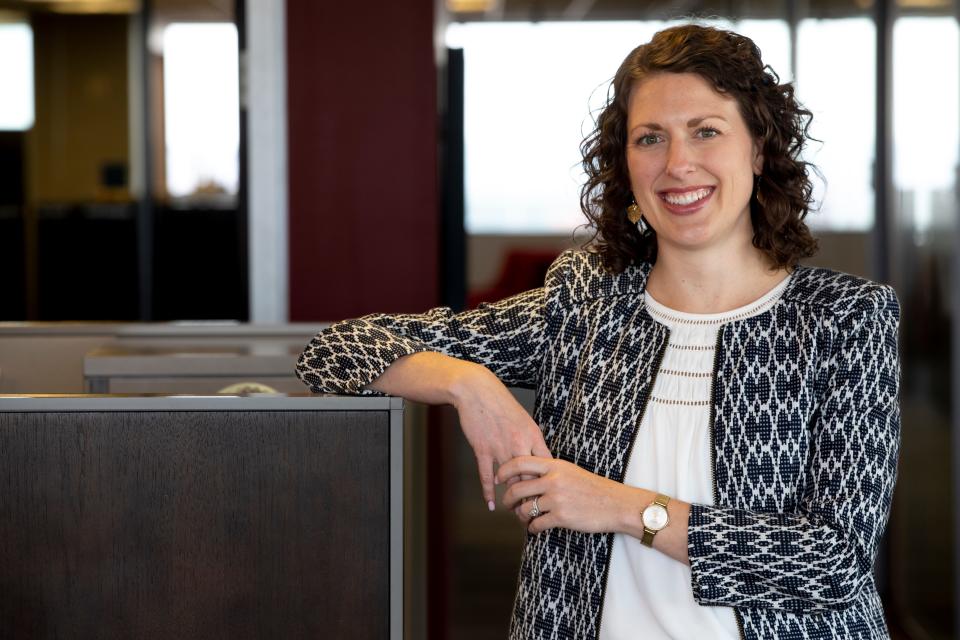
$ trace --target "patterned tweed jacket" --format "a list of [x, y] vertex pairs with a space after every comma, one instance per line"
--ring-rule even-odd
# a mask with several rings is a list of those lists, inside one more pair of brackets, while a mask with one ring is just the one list
[[[899, 307], [892, 289], [845, 274], [799, 266], [780, 300], [767, 312], [722, 326], [715, 348], [712, 424], [714, 506], [693, 504], [688, 525], [693, 597], [700, 605], [733, 607], [744, 638], [886, 638], [887, 632], [872, 572], [875, 554], [888, 517], [899, 451], [898, 362], [897, 339]], [[509, 385], [537, 387], [535, 418], [555, 456], [620, 482], [660, 362], [669, 344], [669, 331], [646, 312], [643, 295], [649, 266], [634, 267], [617, 276], [604, 272], [597, 255], [568, 251], [553, 264], [543, 287], [459, 315], [438, 308], [421, 315], [375, 315], [336, 324], [315, 337], [299, 359], [297, 374], [314, 392], [359, 393], [398, 357], [428, 349], [484, 364]], [[512, 640], [595, 639], [598, 635], [613, 534], [589, 534], [557, 529], [527, 538], [510, 634]]]

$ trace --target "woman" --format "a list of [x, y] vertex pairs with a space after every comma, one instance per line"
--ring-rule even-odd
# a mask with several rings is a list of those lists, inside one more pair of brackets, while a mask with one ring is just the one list
[[[897, 326], [900, 311], [893, 290], [852, 276], [798, 265], [817, 248], [804, 223], [812, 191], [805, 164], [799, 160], [810, 116], [762, 62], [753, 42], [735, 33], [689, 25], [665, 30], [629, 54], [613, 80], [610, 98], [583, 150], [587, 178], [581, 205], [598, 232], [589, 252], [566, 252], [552, 265], [543, 287], [457, 316], [442, 308], [420, 315], [372, 316], [335, 325], [315, 338], [299, 360], [298, 374], [315, 392], [384, 392], [432, 403], [452, 403], [477, 457], [484, 497], [492, 510], [495, 481], [509, 484], [503, 500], [528, 526], [510, 638], [877, 638], [888, 637], [871, 570], [889, 512], [899, 447]], [[503, 384], [537, 386], [534, 421], [517, 405]]]

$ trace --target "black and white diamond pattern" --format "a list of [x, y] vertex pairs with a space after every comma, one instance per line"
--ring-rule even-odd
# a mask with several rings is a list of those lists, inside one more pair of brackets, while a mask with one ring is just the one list
[[[693, 505], [688, 529], [693, 595], [700, 604], [735, 607], [748, 639], [887, 638], [882, 609], [872, 578], [872, 564], [889, 512], [899, 448], [897, 325], [900, 311], [893, 290], [849, 275], [798, 267], [780, 300], [770, 311], [723, 326], [718, 347], [714, 402], [715, 506]], [[314, 338], [299, 359], [296, 373], [314, 392], [360, 393], [398, 357], [427, 349], [484, 364], [509, 385], [537, 387], [536, 418], [554, 455], [621, 482], [627, 454], [649, 393], [658, 355], [669, 340], [667, 328], [655, 322], [643, 306], [643, 291], [650, 266], [634, 267], [618, 275], [606, 273], [595, 253], [566, 252], [552, 265], [544, 287], [458, 315], [444, 308], [417, 315], [374, 315], [335, 324]], [[591, 535], [560, 529], [527, 538], [510, 635], [512, 639], [580, 639], [596, 637], [613, 534]]]

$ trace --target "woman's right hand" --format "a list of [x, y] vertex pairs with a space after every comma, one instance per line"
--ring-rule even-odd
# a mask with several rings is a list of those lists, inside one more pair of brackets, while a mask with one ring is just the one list
[[429, 404], [451, 404], [457, 409], [463, 431], [476, 456], [484, 500], [491, 511], [495, 505], [495, 465], [503, 464], [517, 456], [529, 456], [552, 457], [545, 443], [540, 429], [501, 381], [487, 367], [434, 352], [419, 352], [398, 358], [367, 388]]
[[519, 456], [552, 457], [539, 427], [501, 381], [485, 367], [465, 363], [469, 368], [451, 385], [452, 403], [458, 412], [462, 430], [476, 457], [484, 500], [491, 511], [495, 509], [495, 467]]

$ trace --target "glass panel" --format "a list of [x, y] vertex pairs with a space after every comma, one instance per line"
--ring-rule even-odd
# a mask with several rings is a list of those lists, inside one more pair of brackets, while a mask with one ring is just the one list
[[792, 78], [790, 43], [791, 35], [786, 20], [765, 19], [763, 20], [740, 20], [729, 25], [730, 29], [752, 39], [756, 45], [760, 48], [763, 61], [776, 72], [782, 82], [789, 82]]
[[[835, 231], [868, 231], [873, 227], [874, 217], [873, 169], [875, 141], [876, 33], [873, 21], [867, 17], [826, 20], [812, 19], [801, 20], [798, 28], [797, 96], [814, 113], [810, 133], [823, 143], [812, 142], [803, 157], [815, 164], [823, 174], [823, 180], [815, 178], [815, 200], [823, 205], [807, 219], [813, 229]], [[822, 46], [824, 42], [844, 42], [843, 73], [837, 72], [837, 57], [835, 48]]]
[[602, 105], [610, 78], [625, 55], [638, 43], [648, 40], [661, 24], [657, 23], [474, 23], [450, 25], [447, 36], [448, 47], [464, 49], [464, 114], [466, 209], [467, 233], [569, 233], [584, 221], [578, 205], [581, 177], [579, 145], [591, 127], [590, 110]]
[[0, 130], [15, 131], [22, 131], [30, 129], [34, 123], [33, 32], [28, 24], [0, 24], [0, 93], [3, 97], [0, 101]]
[[890, 571], [895, 607], [913, 637], [954, 638], [954, 545], [951, 443], [951, 290], [956, 287], [951, 274], [952, 255], [957, 236], [955, 199], [958, 138], [958, 94], [960, 90], [958, 27], [954, 17], [900, 17], [893, 27], [893, 141], [895, 194], [891, 273], [903, 310], [901, 334], [903, 437], [896, 501], [889, 536], [892, 557]]
[[137, 318], [138, 287], [136, 249], [136, 207], [130, 194], [128, 177], [131, 164], [139, 160], [130, 153], [130, 58], [129, 17], [121, 14], [70, 14], [48, 11], [39, 5], [29, 16], [34, 39], [35, 125], [23, 134], [24, 226], [23, 242], [26, 268], [27, 318], [34, 320], [132, 320]]
[[960, 74], [957, 51], [958, 31], [956, 19], [950, 17], [912, 17], [898, 19], [894, 26], [894, 172], [895, 186], [902, 195], [911, 199], [909, 210], [918, 242], [924, 245], [931, 240], [930, 232], [949, 229], [953, 212], [953, 187], [957, 162], [958, 118], [958, 78]]
[[167, 191], [171, 197], [178, 198], [197, 196], [230, 198], [236, 196], [239, 176], [239, 96], [237, 28], [234, 24], [197, 23], [193, 24], [172, 24], [164, 30], [164, 100]]

